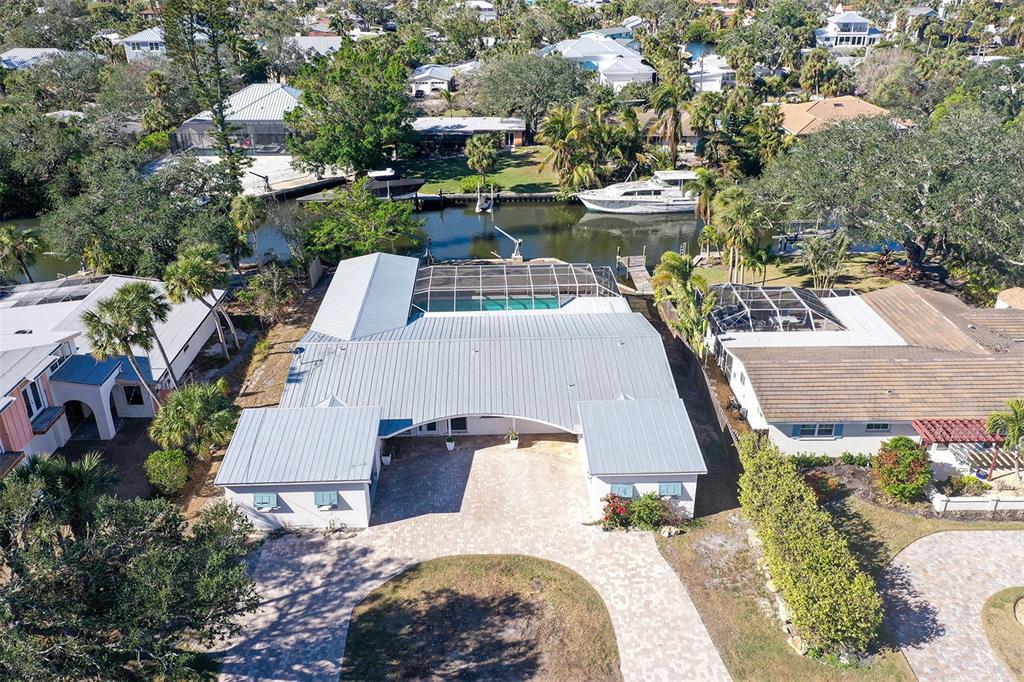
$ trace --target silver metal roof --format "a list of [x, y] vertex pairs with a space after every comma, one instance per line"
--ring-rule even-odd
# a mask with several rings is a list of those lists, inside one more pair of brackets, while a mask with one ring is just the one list
[[683, 401], [677, 398], [656, 400], [625, 399], [581, 402], [579, 406], [582, 419], [583, 436], [590, 475], [616, 475], [690, 473], [704, 474], [707, 470]]
[[215, 483], [222, 486], [255, 484], [370, 481], [380, 419], [380, 410], [375, 407], [322, 407], [299, 409], [262, 408], [244, 410], [235, 431], [216, 479]]
[[402, 327], [353, 342], [305, 343], [296, 352], [280, 403], [283, 407], [308, 407], [333, 397], [350, 406], [377, 405], [386, 423], [381, 435], [389, 435], [415, 425], [454, 416], [482, 415], [513, 416], [545, 423], [569, 432], [580, 433], [579, 401], [612, 399], [624, 394], [639, 399], [678, 399], [660, 335], [639, 313], [569, 314], [506, 313], [424, 316]]
[[376, 253], [343, 261], [339, 264], [310, 329], [311, 333], [333, 337], [337, 340], [352, 340], [404, 326], [408, 319], [410, 302], [419, 264], [418, 259], [387, 254]]
[[[227, 97], [228, 108], [226, 117], [229, 122], [257, 122], [261, 121], [282, 122], [285, 114], [295, 108], [302, 92], [295, 88], [277, 83], [254, 83]], [[208, 110], [199, 113], [186, 121], [184, 125], [190, 122], [206, 122], [212, 120], [212, 113]]]

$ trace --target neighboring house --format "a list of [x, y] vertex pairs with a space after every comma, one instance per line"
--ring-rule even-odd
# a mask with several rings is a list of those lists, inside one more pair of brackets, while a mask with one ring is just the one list
[[[239, 144], [250, 154], [263, 155], [279, 155], [284, 153], [286, 132], [284, 115], [297, 105], [301, 92], [293, 87], [277, 83], [260, 83], [247, 86], [229, 97], [227, 119], [235, 128], [235, 136]], [[185, 121], [172, 135], [172, 150], [176, 152], [191, 151], [201, 154], [216, 154], [212, 132], [214, 128], [211, 111], [204, 111]]]
[[344, 39], [340, 36], [312, 35], [307, 36], [292, 36], [285, 39], [286, 43], [294, 46], [305, 54], [308, 59], [314, 56], [327, 56], [339, 50]]
[[640, 44], [635, 38], [632, 29], [622, 26], [615, 26], [606, 28], [596, 29], [585, 31], [579, 34], [581, 38], [604, 38], [613, 40], [635, 51], [640, 52]]
[[815, 34], [817, 46], [833, 49], [851, 49], [874, 46], [882, 39], [883, 33], [866, 18], [854, 12], [846, 11], [830, 17], [826, 26], [816, 30]]
[[862, 117], [889, 116], [889, 111], [854, 96], [843, 96], [798, 103], [791, 103], [779, 105], [783, 118], [783, 127], [786, 132], [799, 136], [808, 135], [823, 129], [837, 122]]
[[[28, 455], [52, 451], [64, 444], [73, 434], [86, 438], [110, 439], [116, 434], [120, 418], [151, 417], [155, 407], [126, 358], [111, 358], [100, 362], [91, 356], [82, 315], [121, 287], [140, 278], [108, 276], [77, 278], [15, 286], [0, 291], [0, 450]], [[167, 322], [157, 324], [156, 331], [179, 381], [184, 377], [195, 358], [215, 330], [215, 322], [207, 307], [200, 301], [172, 305]], [[156, 346], [148, 352], [140, 350], [136, 358], [150, 385], [162, 391], [171, 387], [167, 366]], [[159, 291], [164, 285], [152, 282]], [[216, 291], [218, 301], [224, 292]]]
[[648, 22], [644, 19], [636, 15], [631, 15], [622, 22], [623, 27], [633, 32], [642, 27], [646, 27]]
[[511, 427], [521, 434], [568, 434], [580, 440], [583, 458], [578, 475], [586, 478], [593, 515], [600, 514], [601, 498], [611, 491], [629, 497], [653, 490], [682, 512], [692, 516], [698, 477], [707, 471], [684, 405], [679, 398], [659, 333], [620, 296], [611, 269], [559, 263], [420, 265], [418, 259], [374, 253], [341, 262], [309, 331], [298, 343], [278, 409], [244, 410], [215, 482], [263, 529], [287, 526], [368, 525], [381, 469], [382, 438], [437, 437], [475, 435], [503, 436]]
[[736, 85], [736, 73], [723, 56], [716, 54], [707, 54], [700, 57], [691, 64], [688, 74], [694, 85], [695, 92], [720, 92]]
[[895, 13], [888, 26], [888, 31], [890, 35], [902, 33], [906, 35], [915, 42], [923, 38], [923, 27], [932, 21], [940, 21], [938, 12], [927, 6], [912, 6], [907, 8], [899, 10]]
[[[152, 27], [127, 37], [122, 40], [125, 50], [127, 62], [133, 62], [148, 58], [166, 56], [166, 45], [163, 28], [159, 27]], [[197, 42], [207, 42], [206, 36], [197, 33], [196, 38]]]
[[1024, 310], [972, 309], [954, 296], [904, 284], [861, 295], [849, 290], [816, 291], [786, 287], [763, 288], [728, 284], [715, 287], [717, 298], [710, 326], [711, 348], [751, 428], [765, 431], [785, 453], [811, 452], [836, 456], [846, 452], [875, 453], [882, 441], [897, 435], [921, 438], [913, 422], [924, 420], [981, 420], [1004, 407], [1007, 400], [1024, 395]]
[[416, 68], [410, 78], [410, 95], [419, 98], [435, 94], [442, 91], [454, 91], [454, 80], [455, 72], [452, 67], [433, 64], [428, 64]]
[[656, 71], [642, 61], [642, 55], [637, 51], [615, 40], [601, 36], [586, 35], [575, 39], [567, 39], [541, 49], [538, 53], [543, 56], [558, 53], [568, 60], [577, 64], [585, 70], [595, 73], [599, 82], [610, 86], [617, 92], [629, 82], [653, 82]]
[[55, 48], [12, 48], [0, 54], [0, 67], [7, 69], [16, 70], [28, 69], [45, 60], [55, 56], [68, 54], [66, 51]]
[[413, 123], [413, 128], [420, 136], [424, 145], [436, 150], [462, 151], [469, 137], [476, 134], [493, 133], [498, 134], [503, 147], [513, 147], [523, 145], [526, 126], [524, 119], [496, 117], [445, 117], [419, 117]]
[[486, 0], [465, 0], [462, 4], [463, 7], [477, 11], [479, 15], [479, 21], [486, 22], [497, 20], [497, 16], [494, 4]]
[[994, 307], [998, 309], [1005, 308], [1012, 308], [1020, 310], [1024, 310], [1024, 288], [1018, 287], [1013, 287], [1004, 290], [999, 293]]

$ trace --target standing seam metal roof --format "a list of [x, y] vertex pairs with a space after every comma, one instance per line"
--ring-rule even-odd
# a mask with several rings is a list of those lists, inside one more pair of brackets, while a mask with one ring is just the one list
[[676, 398], [661, 400], [609, 400], [580, 402], [580, 409], [588, 469], [591, 475], [686, 473], [706, 474], [707, 470], [693, 429], [682, 400]]
[[243, 411], [216, 479], [216, 485], [371, 481], [381, 411], [375, 407], [322, 407], [298, 409], [262, 408]]

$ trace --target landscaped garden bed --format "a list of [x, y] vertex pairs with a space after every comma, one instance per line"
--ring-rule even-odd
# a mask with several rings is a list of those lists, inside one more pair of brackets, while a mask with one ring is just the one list
[[441, 558], [421, 563], [371, 592], [353, 612], [344, 658], [342, 679], [482, 679], [621, 680], [616, 642], [606, 607], [597, 592], [576, 573], [554, 562], [518, 555], [472, 555]]

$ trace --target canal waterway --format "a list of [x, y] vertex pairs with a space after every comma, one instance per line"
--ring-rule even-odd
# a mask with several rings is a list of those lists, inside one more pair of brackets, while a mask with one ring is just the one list
[[[624, 255], [638, 255], [646, 248], [651, 266], [665, 250], [688, 249], [690, 253], [697, 253], [697, 240], [701, 226], [692, 213], [639, 216], [627, 216], [592, 213], [579, 204], [545, 202], [541, 203], [509, 203], [497, 206], [493, 213], [475, 213], [474, 206], [448, 208], [438, 211], [424, 211], [415, 215], [424, 222], [424, 236], [429, 240], [433, 257], [443, 260], [506, 257], [512, 254], [513, 244], [496, 227], [523, 241], [522, 252], [525, 258], [551, 257], [566, 261], [614, 266], [617, 249]], [[267, 223], [257, 234], [260, 253], [268, 251], [287, 257], [288, 246], [281, 229], [309, 217], [296, 201], [283, 201], [274, 206]], [[36, 280], [52, 279], [79, 271], [79, 263], [46, 253], [40, 256], [31, 273]], [[37, 220], [12, 221], [21, 227], [35, 227]], [[421, 248], [409, 255], [422, 255]]]

